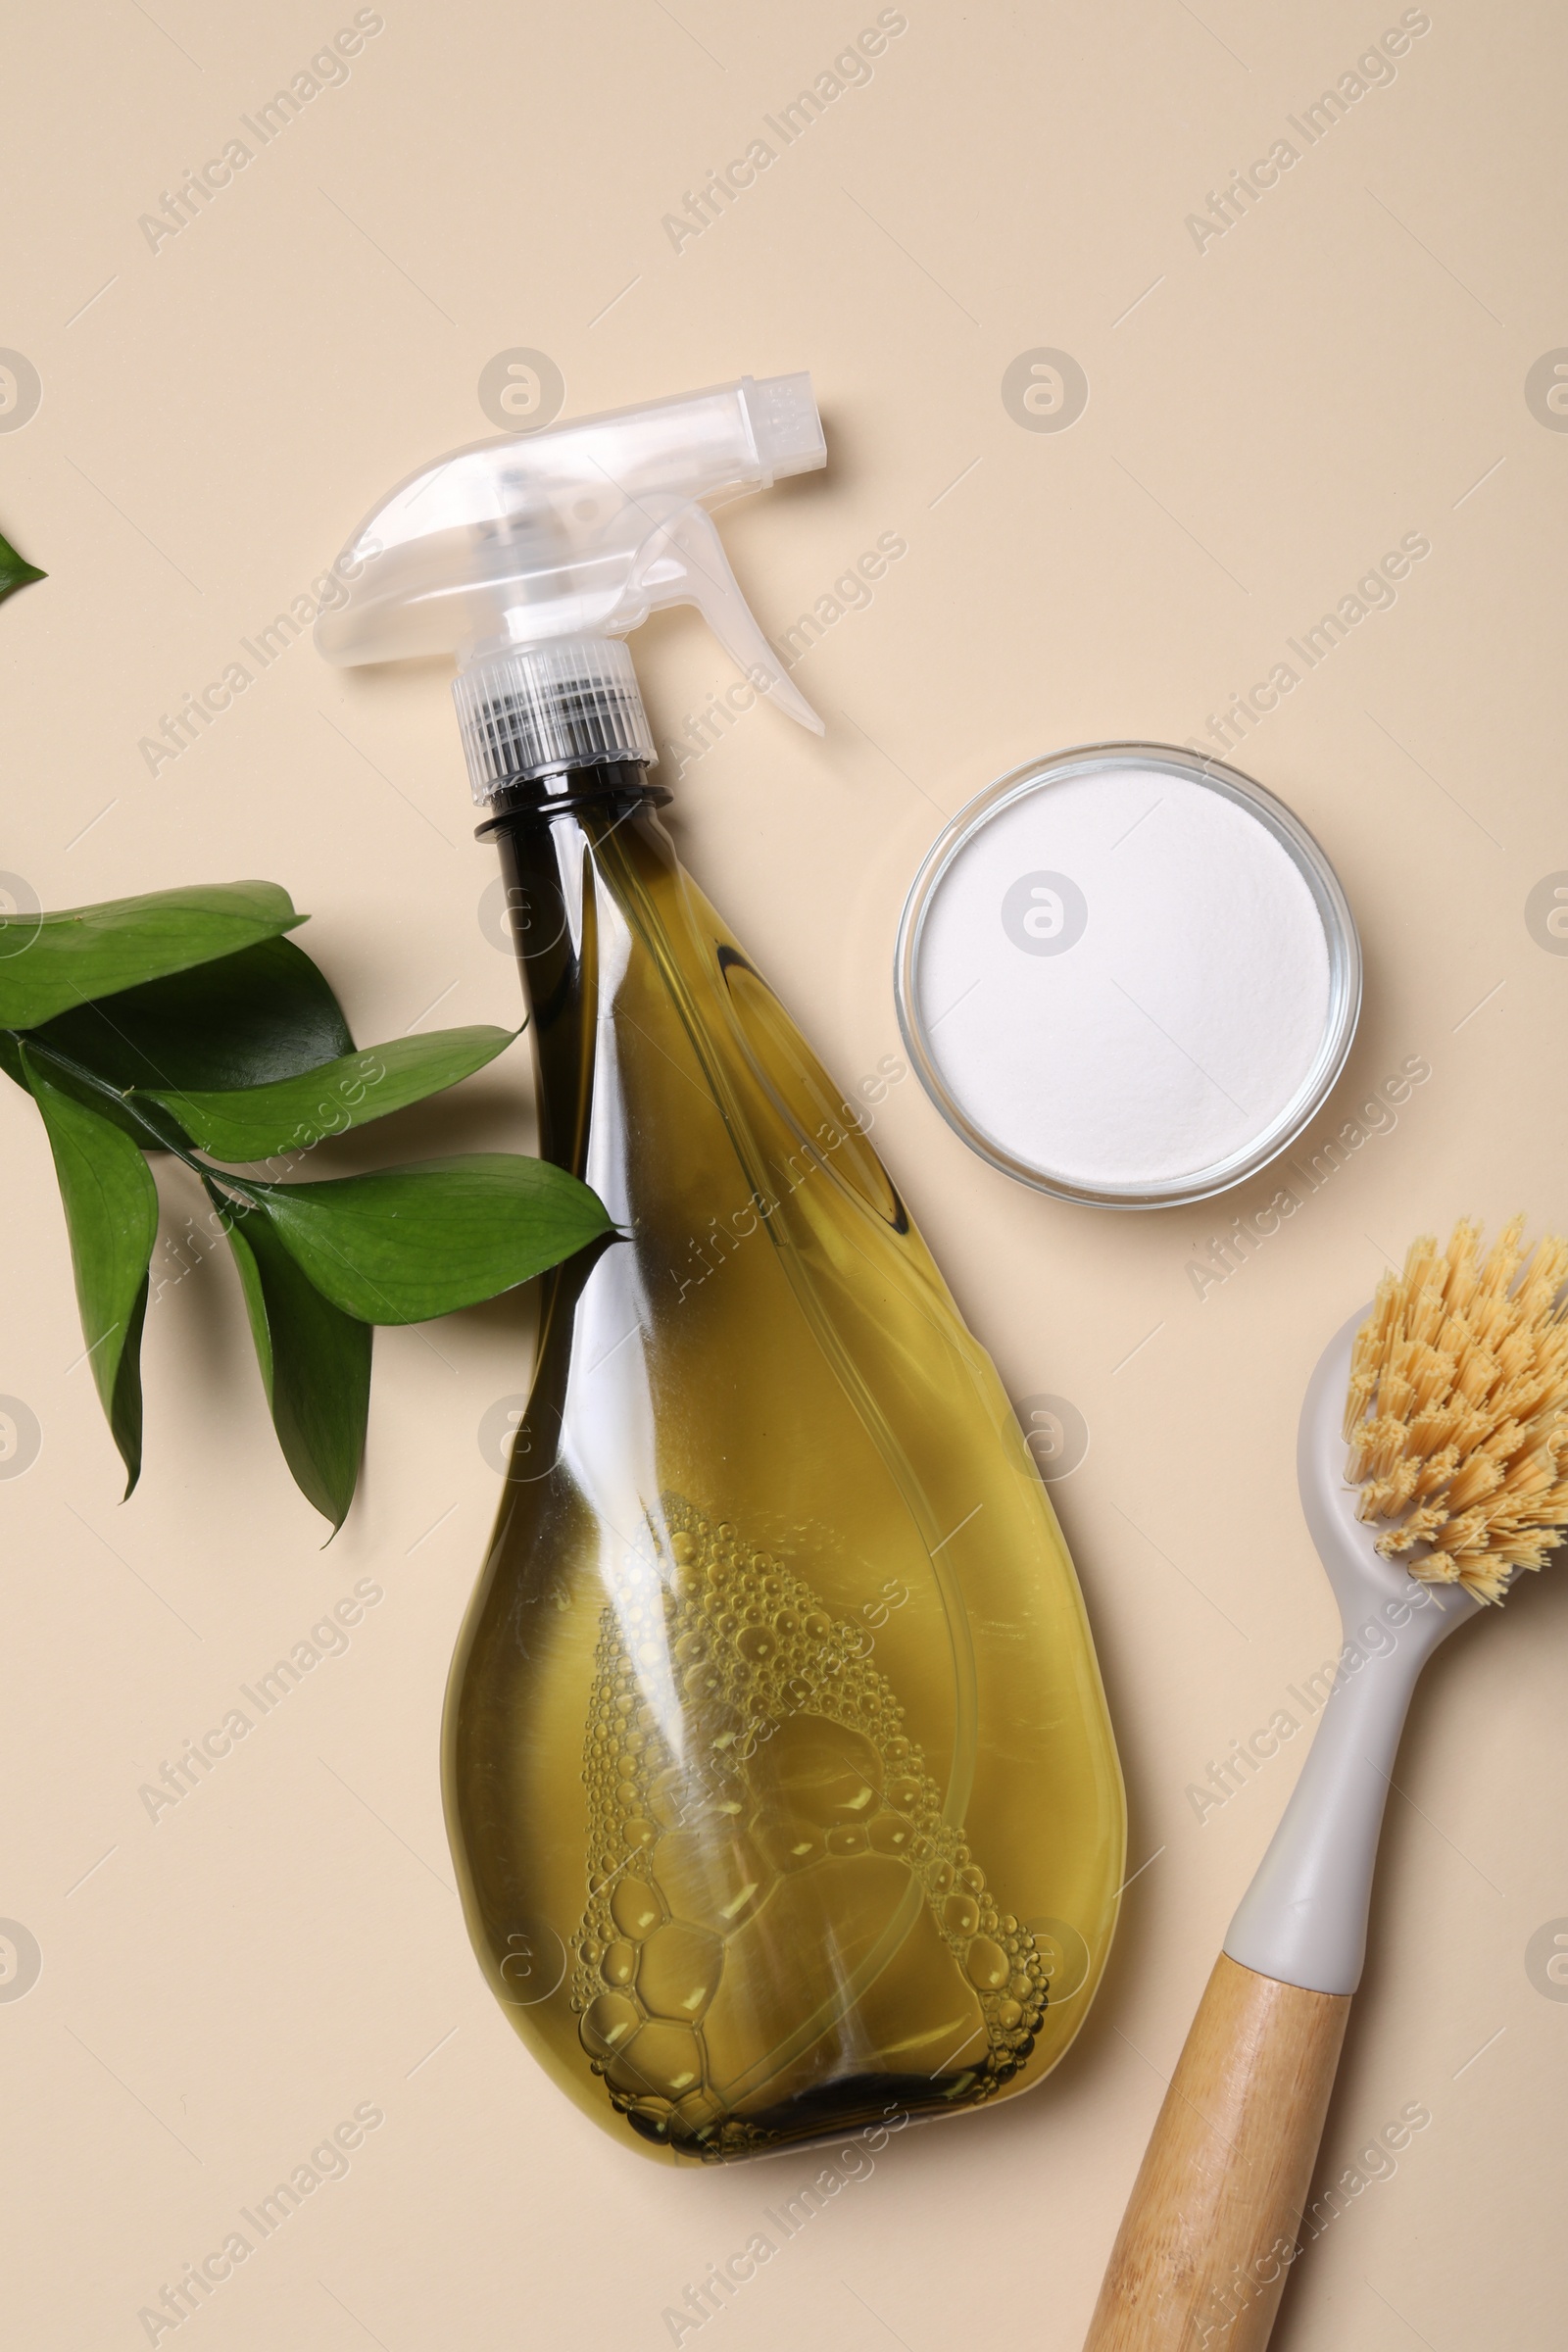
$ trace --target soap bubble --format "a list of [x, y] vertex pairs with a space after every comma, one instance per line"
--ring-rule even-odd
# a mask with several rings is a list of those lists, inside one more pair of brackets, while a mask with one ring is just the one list
[[[1077, 1961], [1059, 1941], [1047, 1953], [992, 1896], [984, 1870], [943, 1813], [940, 1790], [919, 1748], [899, 1727], [905, 1713], [887, 1678], [862, 1652], [861, 1628], [836, 1619], [784, 1557], [736, 1545], [690, 1504], [667, 1493], [660, 1502], [670, 1557], [678, 1545], [697, 1574], [663, 1587], [650, 1565], [652, 1641], [634, 1640], [620, 1591], [602, 1614], [584, 1762], [591, 1848], [606, 1864], [589, 1882], [569, 1994], [585, 2058], [633, 2131], [709, 2162], [777, 2143], [791, 2073], [838, 2006], [837, 2029], [867, 2037], [838, 2085], [853, 2105], [857, 2076], [909, 2068], [910, 2034], [934, 2039], [931, 2104], [979, 2103], [1001, 2092], [1028, 2062], [1046, 2018], [1051, 1973], [1071, 1980]], [[846, 2018], [836, 1926], [853, 1939], [891, 1904], [899, 1885], [899, 1865], [922, 1899], [902, 1966], [909, 1973], [893, 2017]], [[643, 1701], [648, 1666], [667, 1656], [681, 1669], [684, 1709]], [[597, 1735], [606, 1713], [632, 1715], [643, 1731], [608, 1749]], [[748, 1616], [746, 1592], [768, 1585], [780, 1605], [767, 1623]], [[715, 1689], [695, 1704], [694, 1676]], [[969, 2021], [955, 2048], [954, 2016]], [[876, 2036], [897, 2030], [896, 2053]]]
[[1077, 1993], [1086, 1982], [1090, 1968], [1090, 1953], [1084, 1936], [1071, 1925], [1054, 1917], [1036, 1917], [1026, 1922], [1045, 1971], [1051, 2005], [1057, 2006]]

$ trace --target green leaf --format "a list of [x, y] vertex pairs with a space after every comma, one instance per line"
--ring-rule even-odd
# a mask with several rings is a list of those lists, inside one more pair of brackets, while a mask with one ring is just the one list
[[283, 1243], [317, 1288], [344, 1312], [368, 1323], [393, 1325], [426, 1320], [507, 1291], [614, 1230], [601, 1201], [581, 1181], [550, 1163], [512, 1154], [472, 1154], [442, 1161], [304, 1185], [276, 1185], [224, 1177], [224, 1186], [265, 1204]]
[[29, 563], [0, 534], [0, 602], [20, 588], [47, 577], [45, 572]]
[[[128, 1102], [107, 1099], [100, 1090], [106, 1085], [118, 1096], [169, 1087], [245, 1088], [289, 1077], [353, 1052], [353, 1039], [330, 986], [307, 954], [280, 935], [193, 969], [127, 989], [103, 1004], [89, 1004], [61, 1014], [32, 1033], [34, 1044], [62, 1055], [74, 1068], [51, 1067], [52, 1082], [119, 1125], [146, 1150], [164, 1148], [162, 1129], [180, 1128], [160, 1110], [152, 1128]], [[14, 1064], [15, 1047], [0, 1030], [0, 1063], [22, 1082]]]
[[517, 1034], [486, 1024], [402, 1039], [331, 1061], [303, 1075], [257, 1087], [201, 1093], [164, 1088], [147, 1089], [148, 1098], [173, 1116], [198, 1148], [219, 1159], [233, 1162], [259, 1161], [288, 1151], [308, 1151], [325, 1137], [364, 1125], [454, 1085], [494, 1059]]
[[174, 1087], [198, 1090], [253, 1087], [291, 1077], [353, 1052], [355, 1044], [328, 981], [306, 953], [292, 941], [277, 935], [187, 971], [125, 989], [105, 1004], [89, 1004], [59, 1015], [40, 1030], [38, 1037], [122, 1090]]
[[139, 1478], [142, 1424], [139, 1346], [148, 1294], [148, 1268], [158, 1226], [157, 1191], [142, 1153], [118, 1128], [60, 1090], [23, 1047], [22, 1060], [48, 1133], [67, 1218], [81, 1323], [99, 1395], [128, 1474], [127, 1495]]
[[239, 1274], [274, 1428], [290, 1471], [307, 1499], [338, 1530], [351, 1506], [364, 1448], [368, 1412], [372, 1332], [367, 1323], [348, 1317], [317, 1291], [273, 1231], [266, 1208], [257, 1207], [241, 1220], [210, 1186], [210, 1196], [220, 1208]]
[[230, 954], [293, 928], [303, 920], [280, 886], [260, 880], [223, 885], [196, 886], [76, 908], [0, 918], [0, 1026], [33, 1028], [71, 1007]]

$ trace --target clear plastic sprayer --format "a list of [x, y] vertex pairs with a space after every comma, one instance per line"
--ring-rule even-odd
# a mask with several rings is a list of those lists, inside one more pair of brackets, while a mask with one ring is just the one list
[[695, 605], [732, 660], [795, 720], [820, 733], [823, 723], [785, 675], [736, 583], [709, 510], [825, 462], [825, 443], [808, 373], [734, 383], [466, 448], [411, 476], [368, 516], [338, 561], [353, 577], [346, 603], [320, 612], [314, 635], [318, 653], [338, 666], [450, 653], [460, 663], [454, 690], [475, 802], [486, 804], [507, 784], [571, 767], [615, 760], [656, 761], [655, 749], [624, 637], [660, 608]]

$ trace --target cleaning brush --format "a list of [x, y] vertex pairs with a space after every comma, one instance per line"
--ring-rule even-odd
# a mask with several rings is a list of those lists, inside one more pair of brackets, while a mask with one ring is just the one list
[[1548, 1236], [1527, 1257], [1522, 1217], [1508, 1224], [1483, 1259], [1478, 1225], [1462, 1221], [1444, 1251], [1430, 1236], [1413, 1243], [1401, 1274], [1384, 1277], [1369, 1315], [1352, 1317], [1327, 1348], [1308, 1385], [1298, 1439], [1298, 1478], [1306, 1522], [1340, 1603], [1345, 1644], [1335, 1684], [1290, 1805], [1228, 1933], [1154, 2127], [1110, 2257], [1085, 2352], [1262, 2352], [1299, 2241], [1300, 2223], [1353, 1992], [1360, 1979], [1377, 1840], [1402, 1725], [1421, 1666], [1452, 1630], [1502, 1599], [1521, 1571], [1539, 1569], [1568, 1525], [1568, 1328], [1557, 1297], [1568, 1275], [1568, 1242]]

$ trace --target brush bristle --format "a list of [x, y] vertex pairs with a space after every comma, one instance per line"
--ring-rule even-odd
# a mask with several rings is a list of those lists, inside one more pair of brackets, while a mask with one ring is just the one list
[[1442, 1253], [1433, 1236], [1412, 1243], [1401, 1274], [1383, 1277], [1373, 1310], [1354, 1342], [1344, 1430], [1349, 1452], [1347, 1480], [1361, 1487], [1360, 1518], [1394, 1521], [1375, 1547], [1426, 1581], [1462, 1584], [1481, 1600], [1500, 1601], [1515, 1572], [1539, 1568], [1568, 1524], [1568, 1324], [1556, 1298], [1568, 1275], [1568, 1242], [1547, 1235], [1526, 1258], [1522, 1216], [1508, 1223], [1484, 1260], [1479, 1255], [1481, 1227], [1463, 1220]]

